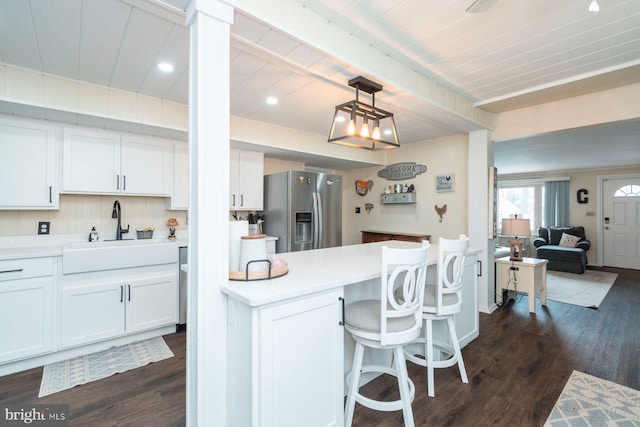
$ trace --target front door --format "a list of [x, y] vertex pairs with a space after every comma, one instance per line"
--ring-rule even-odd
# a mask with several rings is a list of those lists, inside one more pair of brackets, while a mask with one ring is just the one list
[[640, 178], [624, 178], [620, 179], [603, 180], [603, 214], [604, 266], [634, 269], [640, 269]]

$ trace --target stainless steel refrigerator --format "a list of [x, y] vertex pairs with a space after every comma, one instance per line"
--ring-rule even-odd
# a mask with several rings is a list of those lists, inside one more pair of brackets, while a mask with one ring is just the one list
[[276, 252], [280, 253], [332, 247], [341, 245], [342, 237], [342, 180], [341, 176], [322, 173], [293, 171], [289, 171], [264, 176], [264, 217], [263, 232], [270, 236], [278, 237], [276, 244]]

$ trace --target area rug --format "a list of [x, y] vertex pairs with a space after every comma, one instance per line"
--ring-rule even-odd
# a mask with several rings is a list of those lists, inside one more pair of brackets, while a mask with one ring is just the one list
[[545, 427], [576, 426], [640, 426], [640, 391], [636, 390], [574, 370], [545, 423]]
[[593, 308], [598, 308], [608, 292], [618, 275], [617, 273], [613, 273], [593, 270], [587, 270], [582, 274], [578, 274], [554, 271], [547, 271], [547, 289], [546, 298], [558, 302]]
[[38, 397], [42, 397], [83, 384], [143, 366], [158, 361], [173, 357], [173, 354], [161, 336], [119, 347], [115, 347], [99, 352], [51, 364], [45, 365], [40, 389]]

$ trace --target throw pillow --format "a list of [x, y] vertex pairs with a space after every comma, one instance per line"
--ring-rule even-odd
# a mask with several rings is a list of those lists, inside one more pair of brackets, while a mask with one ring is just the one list
[[576, 247], [576, 244], [580, 241], [579, 237], [564, 233], [563, 233], [559, 243], [559, 246], [568, 247], [572, 247], [570, 248]]

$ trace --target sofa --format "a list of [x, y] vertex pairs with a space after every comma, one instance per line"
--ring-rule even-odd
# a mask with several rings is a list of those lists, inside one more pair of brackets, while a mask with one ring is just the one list
[[538, 233], [539, 237], [532, 242], [536, 248], [536, 258], [548, 259], [547, 269], [551, 270], [583, 274], [585, 272], [587, 263], [587, 257], [586, 252], [591, 248], [591, 242], [586, 238], [584, 227], [580, 226], [573, 227], [539, 227]]

